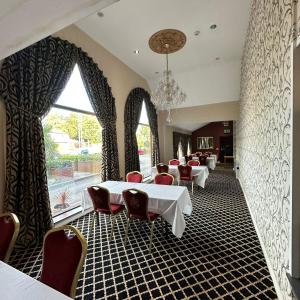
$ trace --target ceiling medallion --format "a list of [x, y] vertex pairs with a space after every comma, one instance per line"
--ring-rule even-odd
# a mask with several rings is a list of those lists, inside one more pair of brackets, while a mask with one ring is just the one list
[[171, 108], [178, 105], [182, 103], [186, 100], [186, 95], [180, 88], [176, 82], [173, 78], [171, 70], [169, 70], [168, 55], [177, 51], [183, 48], [186, 42], [186, 37], [184, 33], [178, 30], [174, 29], [165, 29], [157, 32], [150, 37], [149, 42], [149, 46], [151, 50], [159, 54], [166, 54], [166, 69], [163, 73], [163, 77], [158, 84], [157, 88], [151, 94], [151, 99], [154, 104], [158, 110], [167, 110], [168, 114], [167, 118], [167, 122], [171, 123]]

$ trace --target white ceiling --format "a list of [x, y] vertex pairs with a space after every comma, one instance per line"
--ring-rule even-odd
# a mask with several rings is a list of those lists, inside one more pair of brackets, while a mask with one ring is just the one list
[[98, 11], [119, 0], [33, 0], [5, 0], [0, 2], [0, 60], [22, 49], [63, 28], [89, 15]]
[[192, 123], [182, 124], [176, 123], [176, 128], [177, 128], [188, 131], [192, 132], [207, 125], [208, 124], [210, 123], [207, 122], [203, 123], [199, 122], [200, 123]]
[[[112, 6], [102, 10], [104, 17], [100, 18], [95, 14], [79, 21], [76, 25], [147, 80], [151, 88], [155, 85], [165, 67], [165, 56], [152, 52], [148, 45], [148, 40], [151, 35], [160, 29], [173, 28], [183, 31], [187, 37], [186, 46], [180, 51], [170, 55], [169, 63], [175, 78], [189, 97], [183, 107], [237, 100], [239, 99], [240, 70], [240, 64], [249, 18], [251, 0], [191, 0], [187, 1], [177, 0], [122, 0]], [[216, 30], [209, 29], [212, 24], [217, 24]], [[139, 49], [139, 56], [133, 53], [133, 49]], [[200, 30], [199, 36], [194, 35], [195, 30]], [[217, 62], [216, 57], [221, 57]], [[160, 71], [159, 75], [154, 73]]]

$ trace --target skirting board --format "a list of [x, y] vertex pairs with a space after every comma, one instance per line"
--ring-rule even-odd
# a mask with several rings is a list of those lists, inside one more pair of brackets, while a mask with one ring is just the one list
[[248, 209], [250, 213], [252, 221], [254, 225], [257, 235], [259, 239], [260, 244], [262, 248], [263, 253], [266, 260], [267, 266], [269, 270], [271, 277], [273, 281], [276, 292], [279, 300], [283, 300], [284, 298], [281, 291], [280, 287], [276, 279], [276, 277], [273, 271], [272, 265], [267, 254], [267, 252], [263, 242], [259, 231], [256, 223], [249, 205], [249, 203], [245, 193], [244, 194], [244, 189], [241, 181], [238, 179], [244, 195]]

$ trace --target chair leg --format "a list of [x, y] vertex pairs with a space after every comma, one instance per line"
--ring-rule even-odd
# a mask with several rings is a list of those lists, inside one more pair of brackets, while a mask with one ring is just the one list
[[97, 215], [97, 225], [100, 226], [100, 217], [98, 212]]
[[125, 232], [125, 247], [127, 244], [128, 236], [128, 232], [130, 224], [130, 218], [128, 218], [127, 221]]
[[192, 181], [192, 195], [194, 192], [193, 193], [194, 190], [194, 181]]
[[92, 231], [94, 227], [94, 223], [96, 216], [97, 212], [94, 212], [92, 219], [90, 223], [90, 233]]
[[150, 246], [149, 251], [151, 254], [152, 246], [153, 232], [154, 227], [154, 223], [156, 221], [151, 222], [151, 227], [150, 242]]
[[116, 215], [111, 215], [112, 223], [111, 231], [109, 241], [111, 241], [112, 237], [114, 234], [114, 228], [116, 219]]

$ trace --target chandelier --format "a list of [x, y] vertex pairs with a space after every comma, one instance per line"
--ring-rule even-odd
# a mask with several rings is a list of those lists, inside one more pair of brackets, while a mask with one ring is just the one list
[[166, 69], [163, 73], [163, 77], [158, 84], [155, 90], [151, 92], [151, 100], [158, 110], [167, 110], [167, 122], [171, 123], [171, 108], [175, 107], [182, 103], [186, 100], [186, 95], [180, 88], [173, 77], [172, 72], [169, 68], [168, 55], [177, 51], [181, 49], [185, 45], [186, 41], [186, 36], [180, 31], [172, 29], [166, 29], [158, 32], [152, 35], [149, 40], [149, 45], [152, 50], [157, 53], [166, 55]]

